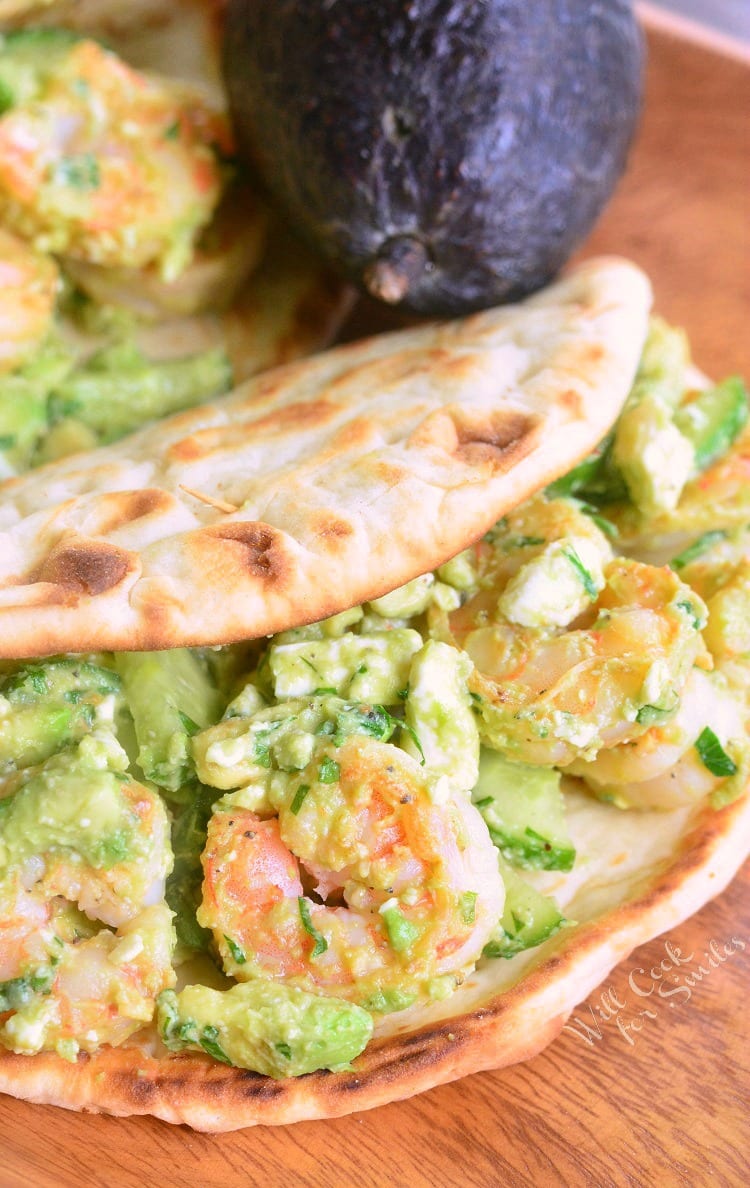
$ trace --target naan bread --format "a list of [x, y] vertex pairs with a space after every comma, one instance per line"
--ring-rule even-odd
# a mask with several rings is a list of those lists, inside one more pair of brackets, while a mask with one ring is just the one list
[[611, 426], [630, 388], [645, 336], [650, 300], [649, 282], [635, 266], [614, 258], [587, 263], [566, 279], [521, 304], [487, 311], [457, 322], [420, 327], [348, 345], [254, 378], [228, 397], [163, 421], [114, 445], [50, 464], [0, 487], [0, 656], [26, 657], [68, 651], [157, 648], [224, 643], [263, 635], [316, 620], [371, 599], [437, 566], [483, 534], [504, 512], [586, 455]]
[[0, 1051], [0, 1090], [34, 1102], [123, 1115], [147, 1114], [207, 1131], [227, 1131], [259, 1123], [274, 1124], [337, 1116], [395, 1101], [473, 1072], [506, 1066], [532, 1057], [556, 1036], [573, 1010], [634, 947], [673, 927], [724, 889], [750, 850], [750, 796], [714, 813], [706, 804], [693, 811], [625, 813], [573, 790], [568, 795], [567, 819], [580, 857], [570, 874], [546, 873], [537, 885], [555, 893], [566, 914], [579, 922], [539, 947], [509, 960], [483, 961], [463, 986], [442, 1004], [385, 1016], [372, 1042], [347, 1073], [319, 1072], [280, 1082], [191, 1054], [169, 1055], [151, 1029], [124, 1047], [101, 1050], [70, 1064], [49, 1052], [27, 1057]]

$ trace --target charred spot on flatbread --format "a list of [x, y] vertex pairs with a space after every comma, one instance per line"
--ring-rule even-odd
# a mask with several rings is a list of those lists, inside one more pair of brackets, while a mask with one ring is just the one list
[[138, 490], [106, 493], [98, 497], [94, 505], [86, 511], [83, 527], [89, 536], [106, 535], [118, 529], [150, 516], [165, 514], [175, 505], [175, 498], [160, 488], [146, 488]]
[[120, 585], [136, 568], [136, 560], [133, 555], [108, 542], [67, 533], [54, 547], [33, 575], [31, 581], [64, 587], [78, 596], [95, 597], [105, 594]]
[[272, 583], [278, 587], [284, 584], [290, 573], [290, 560], [283, 534], [269, 525], [259, 521], [236, 522], [204, 528], [198, 535], [202, 541], [220, 542], [227, 547], [233, 560], [232, 571], [237, 571], [263, 583]]
[[495, 474], [505, 472], [533, 450], [539, 439], [543, 424], [542, 418], [519, 408], [509, 406], [490, 409], [475, 409], [454, 405], [450, 405], [425, 418], [409, 438], [408, 446], [419, 448], [435, 448], [471, 468], [489, 466]]

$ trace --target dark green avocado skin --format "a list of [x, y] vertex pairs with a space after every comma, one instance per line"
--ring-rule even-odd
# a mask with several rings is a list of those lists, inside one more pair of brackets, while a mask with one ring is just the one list
[[383, 265], [388, 281], [386, 297], [419, 314], [453, 315], [519, 298], [549, 282], [586, 235], [608, 199], [624, 167], [641, 103], [643, 45], [630, 3], [620, 0], [229, 0], [223, 65], [240, 149], [291, 222], [313, 246], [355, 282], [382, 292]]

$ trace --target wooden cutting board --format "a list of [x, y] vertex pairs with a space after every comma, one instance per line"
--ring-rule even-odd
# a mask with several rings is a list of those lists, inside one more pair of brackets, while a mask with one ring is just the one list
[[[750, 872], [747, 868], [724, 895], [682, 926], [633, 953], [575, 1013], [564, 1033], [542, 1054], [524, 1066], [470, 1077], [407, 1102], [338, 1120], [212, 1137], [150, 1120], [80, 1116], [0, 1097], [0, 1188], [222, 1186], [246, 1185], [267, 1188], [422, 1188], [573, 1185], [608, 1186], [739, 1186], [748, 1180], [750, 1066], [747, 999], [750, 988]], [[653, 276], [659, 310], [688, 329], [698, 364], [716, 377], [741, 370], [750, 376], [750, 126], [750, 59], [685, 37], [684, 29], [649, 21], [650, 60], [645, 114], [628, 174], [584, 253], [615, 252], [631, 256]]]

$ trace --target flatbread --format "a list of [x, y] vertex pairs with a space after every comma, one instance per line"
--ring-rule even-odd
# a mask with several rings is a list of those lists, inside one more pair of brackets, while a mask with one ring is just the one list
[[647, 278], [632, 264], [615, 258], [587, 263], [562, 281], [521, 304], [480, 313], [460, 321], [419, 327], [341, 347], [254, 378], [228, 397], [165, 420], [116, 444], [50, 464], [0, 487], [0, 656], [27, 657], [69, 651], [158, 648], [226, 643], [277, 632], [367, 601], [439, 565], [483, 534], [502, 514], [586, 455], [611, 426], [629, 390], [644, 341], [651, 296]]
[[445, 1003], [386, 1016], [370, 1045], [346, 1073], [319, 1072], [295, 1079], [276, 1081], [193, 1054], [169, 1054], [150, 1030], [123, 1047], [102, 1050], [71, 1065], [50, 1052], [27, 1057], [0, 1051], [0, 1090], [34, 1102], [119, 1115], [148, 1114], [206, 1131], [227, 1131], [256, 1124], [277, 1124], [339, 1116], [395, 1101], [474, 1072], [502, 1067], [531, 1058], [556, 1037], [574, 1008], [638, 945], [677, 925], [725, 888], [750, 850], [750, 797], [746, 796], [716, 813], [704, 803], [695, 810], [643, 813], [621, 811], [574, 790], [568, 794], [567, 820], [580, 857], [570, 874], [546, 873], [537, 885], [554, 893], [566, 914], [580, 923], [511, 960], [481, 961], [476, 971]]

